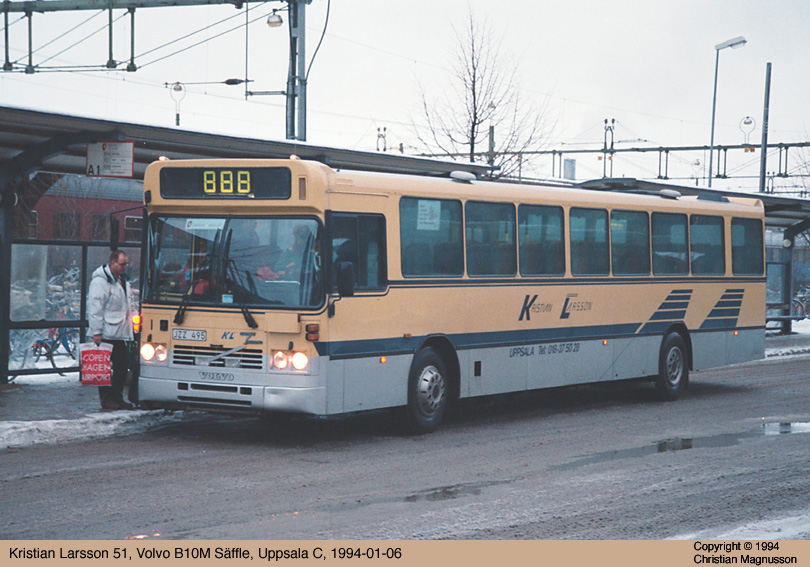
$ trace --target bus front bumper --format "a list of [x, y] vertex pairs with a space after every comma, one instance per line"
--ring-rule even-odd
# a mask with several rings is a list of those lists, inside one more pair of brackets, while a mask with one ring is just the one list
[[239, 412], [293, 412], [324, 416], [327, 412], [326, 403], [326, 389], [322, 387], [289, 387], [228, 384], [214, 384], [206, 382], [180, 381], [170, 379], [141, 376], [139, 380], [139, 397], [142, 404], [147, 407], [182, 408]]

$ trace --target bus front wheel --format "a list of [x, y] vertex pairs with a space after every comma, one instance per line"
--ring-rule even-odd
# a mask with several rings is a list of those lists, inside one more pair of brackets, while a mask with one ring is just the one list
[[680, 334], [674, 332], [667, 335], [661, 347], [659, 363], [659, 373], [656, 381], [656, 385], [660, 395], [666, 401], [677, 400], [686, 388], [688, 381], [688, 362], [686, 345]]
[[408, 387], [408, 402], [406, 410], [406, 422], [409, 432], [416, 434], [430, 433], [436, 429], [441, 422], [447, 407], [448, 397], [448, 375], [443, 359], [433, 348], [428, 347], [421, 350], [415, 357], [411, 366]]

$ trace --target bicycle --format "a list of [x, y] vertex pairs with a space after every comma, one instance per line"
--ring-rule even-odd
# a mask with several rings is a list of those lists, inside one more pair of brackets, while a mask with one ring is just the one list
[[[47, 337], [34, 340], [31, 346], [31, 350], [33, 355], [34, 363], [37, 364], [42, 356], [46, 356], [50, 361], [53, 367], [58, 370], [60, 369], [54, 357], [54, 355], [59, 353], [60, 348], [75, 361], [78, 355], [79, 334], [78, 330], [74, 328], [61, 327], [59, 328], [49, 328]], [[57, 314], [56, 320], [64, 320], [72, 318], [72, 310], [70, 305], [61, 305], [54, 309]], [[62, 376], [62, 371], [58, 373]], [[52, 303], [49, 299], [48, 304]]]
[[[62, 329], [51, 328], [48, 332], [48, 337], [35, 340], [31, 346], [35, 364], [39, 361], [42, 356], [46, 356], [49, 360], [54, 369], [61, 370], [54, 357], [60, 347], [62, 347], [66, 354], [76, 361], [78, 354], [79, 334], [77, 329], [61, 328]], [[64, 373], [59, 371], [60, 376]]]
[[794, 296], [791, 301], [791, 312], [798, 317], [803, 319], [810, 315], [810, 286], [802, 286]]

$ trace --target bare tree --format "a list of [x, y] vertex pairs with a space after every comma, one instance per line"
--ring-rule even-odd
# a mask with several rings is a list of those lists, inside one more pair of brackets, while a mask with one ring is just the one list
[[[456, 47], [449, 80], [441, 85], [440, 93], [428, 94], [422, 89], [422, 116], [426, 126], [414, 128], [420, 142], [432, 155], [445, 155], [455, 158], [463, 156], [468, 157], [470, 162], [485, 161], [498, 168], [497, 176], [508, 176], [527, 166], [532, 156], [526, 156], [523, 152], [539, 149], [548, 137], [546, 104], [539, 108], [526, 102], [521, 96], [518, 78], [518, 66], [501, 52], [501, 41], [486, 22], [480, 22], [470, 10], [465, 26], [460, 30], [454, 28]], [[490, 143], [491, 130], [494, 135], [494, 144]]]

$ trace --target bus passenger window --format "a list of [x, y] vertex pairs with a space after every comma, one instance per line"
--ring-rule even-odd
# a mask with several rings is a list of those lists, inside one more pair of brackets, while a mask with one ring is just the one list
[[688, 275], [689, 271], [687, 233], [687, 218], [685, 214], [667, 213], [652, 213], [652, 239], [653, 273], [657, 275]]
[[518, 213], [519, 220], [518, 231], [520, 266], [520, 273], [524, 276], [551, 275], [563, 275], [565, 271], [565, 262], [563, 236], [563, 207], [520, 205]]
[[401, 269], [404, 277], [423, 277], [428, 276], [437, 277], [459, 276], [463, 275], [462, 217], [460, 201], [451, 200], [426, 199], [403, 197], [400, 202], [400, 217]]
[[734, 275], [762, 275], [764, 266], [763, 255], [763, 233], [762, 222], [758, 219], [733, 218], [731, 222], [732, 254], [732, 270]]
[[496, 203], [468, 202], [465, 207], [466, 219], [467, 271], [470, 276], [490, 276], [503, 275], [512, 276], [516, 274], [517, 255], [515, 244], [515, 209], [512, 204]]
[[611, 237], [612, 267], [614, 275], [650, 275], [650, 254], [649, 221], [647, 212], [621, 211], [612, 211], [610, 233]]
[[693, 275], [723, 275], [725, 271], [725, 258], [724, 233], [723, 218], [719, 216], [696, 215], [690, 216], [690, 258]]
[[349, 262], [353, 264], [356, 281], [356, 289], [360, 290], [369, 289], [379, 289], [385, 287], [387, 280], [387, 273], [385, 261], [385, 226], [384, 217], [376, 215], [351, 214], [335, 213], [332, 217], [332, 285], [335, 290], [337, 285], [336, 268], [338, 262]]
[[609, 275], [608, 226], [608, 218], [607, 211], [602, 209], [574, 208], [570, 209], [569, 224], [571, 247], [571, 267], [573, 275]]

